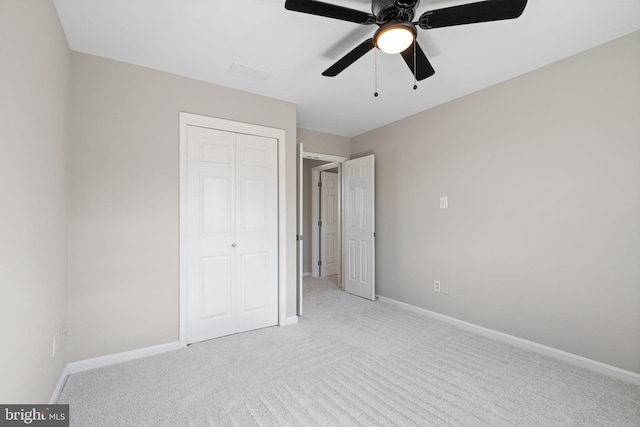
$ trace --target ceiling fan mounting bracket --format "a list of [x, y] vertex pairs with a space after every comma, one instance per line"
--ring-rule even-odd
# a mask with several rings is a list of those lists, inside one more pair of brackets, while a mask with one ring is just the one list
[[409, 9], [409, 8], [414, 9], [418, 6], [419, 2], [419, 0], [414, 1], [408, 0], [396, 0], [396, 2], [397, 6], [402, 8]]

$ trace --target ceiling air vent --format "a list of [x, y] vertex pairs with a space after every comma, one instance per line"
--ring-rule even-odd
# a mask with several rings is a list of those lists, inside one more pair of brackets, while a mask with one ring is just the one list
[[258, 81], [264, 81], [268, 80], [272, 75], [268, 72], [244, 65], [233, 62], [228, 71], [228, 74], [245, 79], [249, 80]]

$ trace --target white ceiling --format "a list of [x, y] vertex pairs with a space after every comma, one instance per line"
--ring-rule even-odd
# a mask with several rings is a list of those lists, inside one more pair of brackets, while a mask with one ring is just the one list
[[[420, 31], [418, 39], [436, 71], [435, 75], [419, 83], [415, 92], [411, 73], [400, 56], [371, 51], [338, 76], [330, 79], [320, 73], [362, 41], [372, 36], [376, 26], [366, 26], [284, 10], [284, 0], [54, 0], [71, 49], [296, 103], [298, 127], [351, 137], [527, 72], [563, 58], [640, 29], [640, 0], [531, 0], [519, 19]], [[421, 0], [416, 17], [425, 11], [471, 2], [458, 0]], [[370, 0], [325, 0], [330, 3], [370, 12]], [[374, 97], [375, 85], [374, 61], [377, 56], [378, 98]]]

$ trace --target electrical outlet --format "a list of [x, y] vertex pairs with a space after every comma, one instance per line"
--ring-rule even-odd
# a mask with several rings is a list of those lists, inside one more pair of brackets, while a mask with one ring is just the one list
[[438, 280], [434, 280], [433, 286], [433, 290], [436, 292], [440, 293], [441, 291], [441, 282]]

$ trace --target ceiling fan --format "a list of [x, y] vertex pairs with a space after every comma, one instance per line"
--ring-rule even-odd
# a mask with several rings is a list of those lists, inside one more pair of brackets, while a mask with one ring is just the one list
[[372, 0], [372, 14], [337, 5], [311, 0], [287, 0], [284, 7], [289, 10], [352, 22], [363, 25], [379, 25], [373, 37], [366, 40], [345, 55], [334, 64], [322, 73], [323, 76], [335, 77], [374, 47], [391, 54], [400, 53], [416, 80], [422, 80], [433, 75], [435, 71], [417, 42], [417, 28], [428, 29], [517, 18], [522, 14], [528, 0], [489, 0], [443, 8], [423, 13], [417, 21], [413, 22], [419, 0]]

